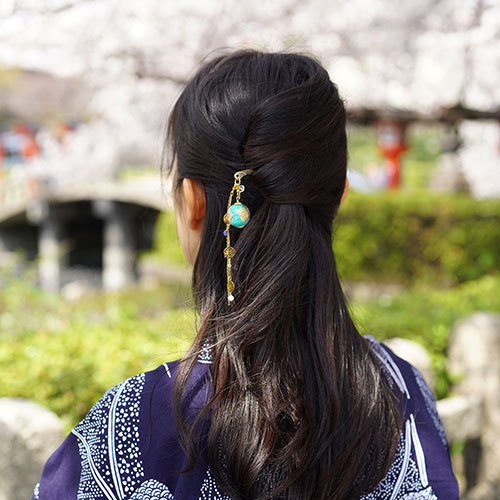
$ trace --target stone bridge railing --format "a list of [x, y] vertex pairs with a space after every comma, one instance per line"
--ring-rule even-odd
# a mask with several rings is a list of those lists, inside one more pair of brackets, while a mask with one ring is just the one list
[[108, 200], [145, 206], [158, 210], [164, 210], [170, 206], [169, 191], [169, 185], [163, 185], [159, 176], [143, 176], [128, 180], [106, 180], [102, 181], [90, 179], [76, 183], [67, 182], [62, 184], [51, 178], [36, 178], [21, 174], [15, 177], [0, 178], [0, 224], [4, 221], [15, 215], [31, 210], [33, 206], [44, 202], [57, 203], [66, 203], [83, 200]]
[[[498, 500], [500, 496], [500, 316], [490, 313], [477, 313], [455, 324], [449, 342], [449, 367], [453, 373], [462, 376], [451, 397], [438, 401], [438, 410], [442, 419], [449, 443], [464, 443], [464, 453], [452, 457], [455, 471], [459, 479], [462, 500]], [[5, 398], [0, 400], [0, 500], [24, 500], [31, 497], [31, 492], [40, 475], [42, 467], [48, 457], [63, 439], [63, 426], [57, 417], [46, 409], [26, 400]], [[386, 342], [396, 353], [416, 366], [432, 386], [433, 381], [428, 354], [419, 344], [403, 339], [393, 339]]]
[[23, 174], [7, 177], [3, 177], [0, 172], [0, 223], [4, 220], [8, 219], [25, 210], [26, 206], [29, 204], [29, 200], [36, 196], [37, 192], [37, 185], [36, 181], [31, 180], [28, 176]]
[[[144, 176], [125, 181], [115, 180], [75, 182], [62, 185], [49, 178], [36, 180], [21, 175], [0, 180], [0, 254], [18, 250], [28, 250], [37, 257], [39, 284], [45, 291], [59, 292], [63, 281], [62, 277], [68, 266], [67, 260], [66, 241], [77, 236], [67, 234], [67, 228], [76, 217], [86, 217], [87, 224], [97, 220], [102, 221], [102, 283], [105, 289], [117, 289], [135, 283], [135, 261], [138, 250], [143, 249], [140, 245], [151, 240], [158, 212], [167, 209], [170, 205], [168, 186], [163, 186], [159, 176]], [[75, 208], [84, 204], [92, 208], [89, 214]], [[94, 242], [95, 251], [100, 253], [99, 244]]]

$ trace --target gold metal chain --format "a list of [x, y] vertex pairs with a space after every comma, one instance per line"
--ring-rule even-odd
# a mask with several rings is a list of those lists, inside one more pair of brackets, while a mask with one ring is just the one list
[[240, 197], [243, 186], [241, 184], [241, 178], [246, 175], [253, 173], [253, 171], [249, 169], [236, 172], [234, 175], [235, 180], [229, 196], [226, 213], [223, 218], [226, 228], [224, 232], [226, 237], [226, 246], [224, 250], [224, 255], [227, 260], [227, 290], [228, 306], [234, 301], [233, 293], [235, 286], [232, 280], [231, 271], [231, 260], [235, 254], [235, 250], [230, 243], [230, 228], [231, 224], [229, 220], [228, 214], [232, 205], [233, 194], [236, 190], [236, 204], [240, 204]]

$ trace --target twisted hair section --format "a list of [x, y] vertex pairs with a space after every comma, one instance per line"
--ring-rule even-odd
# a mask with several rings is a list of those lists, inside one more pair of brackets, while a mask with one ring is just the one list
[[[175, 186], [187, 177], [199, 180], [204, 185], [207, 211], [198, 255], [194, 266], [192, 284], [199, 324], [197, 335], [177, 373], [174, 405], [179, 436], [193, 469], [201, 449], [206, 449], [208, 463], [219, 485], [232, 499], [308, 499], [355, 498], [375, 487], [390, 467], [397, 445], [401, 423], [399, 403], [351, 319], [338, 274], [332, 247], [333, 223], [345, 185], [347, 160], [346, 117], [343, 101], [325, 69], [311, 56], [292, 53], [268, 53], [246, 50], [223, 55], [206, 62], [183, 90], [170, 117], [168, 135]], [[255, 173], [245, 178], [245, 203], [253, 214], [247, 226], [231, 238], [236, 251], [232, 273], [238, 292], [230, 309], [226, 306], [222, 222], [235, 171], [250, 167]], [[188, 386], [197, 355], [206, 343], [212, 346], [213, 360], [209, 373], [210, 395], [201, 410], [192, 410]]]

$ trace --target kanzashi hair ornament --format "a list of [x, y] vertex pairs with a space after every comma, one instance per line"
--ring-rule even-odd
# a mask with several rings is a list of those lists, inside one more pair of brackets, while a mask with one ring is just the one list
[[[223, 218], [226, 227], [223, 233], [226, 238], [226, 246], [224, 250], [224, 256], [227, 261], [227, 298], [229, 306], [234, 300], [234, 293], [235, 286], [232, 280], [231, 271], [231, 260], [235, 254], [235, 250], [230, 243], [230, 225], [241, 229], [247, 224], [250, 218], [250, 211], [247, 206], [240, 202], [240, 195], [244, 190], [244, 185], [241, 184], [241, 178], [254, 172], [250, 169], [235, 172], [234, 177], [235, 181], [230, 193], [227, 206], [227, 210]], [[236, 191], [236, 202], [232, 204], [233, 195]]]

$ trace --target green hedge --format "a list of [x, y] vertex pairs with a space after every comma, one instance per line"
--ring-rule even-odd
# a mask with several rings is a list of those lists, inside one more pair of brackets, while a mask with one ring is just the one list
[[[195, 331], [194, 314], [190, 308], [171, 309], [180, 299], [187, 304], [188, 289], [162, 287], [150, 290], [136, 290], [110, 295], [95, 293], [71, 305], [56, 296], [46, 295], [21, 282], [13, 281], [0, 289], [0, 397], [21, 397], [33, 399], [50, 408], [65, 420], [68, 430], [84, 416], [94, 402], [110, 387], [128, 377], [157, 366], [163, 362], [179, 358], [187, 349]], [[436, 372], [438, 396], [443, 397], [447, 394], [451, 378], [446, 365], [446, 347], [449, 331], [455, 321], [477, 310], [486, 310], [500, 313], [500, 277], [486, 277], [449, 290], [413, 289], [392, 298], [384, 297], [364, 302], [354, 301], [351, 306], [356, 323], [362, 333], [369, 333], [382, 340], [396, 336], [410, 338], [423, 344], [432, 355]]]
[[463, 195], [447, 196], [424, 193], [386, 192], [367, 195], [351, 193], [340, 210], [335, 232], [334, 247], [340, 272], [345, 279], [378, 281], [421, 282], [444, 285], [452, 285], [497, 272], [500, 267], [500, 200], [475, 200]]
[[[350, 193], [340, 210], [335, 230], [334, 249], [340, 274], [344, 279], [409, 283], [420, 282], [450, 286], [496, 272], [500, 269], [500, 200], [475, 200], [463, 195], [450, 196], [401, 191], [372, 194]], [[151, 256], [175, 265], [186, 264], [177, 239], [174, 213], [164, 213], [160, 217], [156, 232], [155, 250]]]
[[152, 290], [131, 290], [118, 294], [94, 293], [70, 305], [59, 296], [44, 294], [25, 283], [14, 281], [3, 286], [0, 294], [0, 397], [20, 397], [32, 399], [48, 407], [63, 419], [68, 430], [86, 414], [92, 405], [106, 390], [126, 378], [182, 356], [191, 342], [195, 330], [194, 315], [190, 308], [172, 309], [180, 297], [187, 297], [187, 290], [177, 288], [160, 288]]

